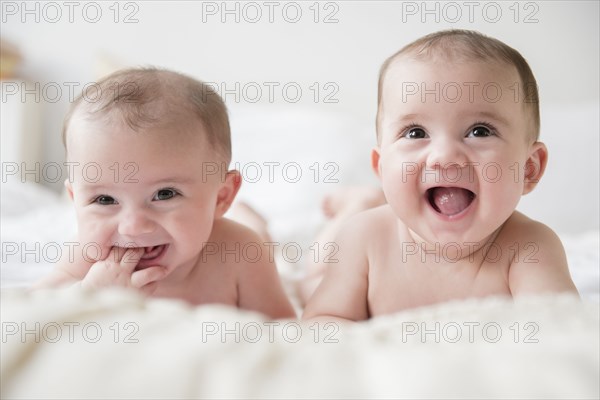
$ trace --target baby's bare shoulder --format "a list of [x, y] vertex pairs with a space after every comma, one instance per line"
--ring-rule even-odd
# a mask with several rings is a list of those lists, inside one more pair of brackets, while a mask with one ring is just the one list
[[254, 231], [246, 226], [225, 218], [215, 221], [208, 243], [210, 243], [212, 252], [217, 258], [229, 268], [235, 270], [241, 276], [245, 276], [247, 271], [260, 269], [265, 271], [264, 265], [273, 264], [274, 258], [274, 243], [266, 242]]
[[209, 240], [222, 243], [241, 243], [256, 242], [260, 240], [258, 234], [246, 226], [232, 220], [225, 218], [221, 218], [216, 220], [215, 220]]
[[[219, 270], [224, 271], [226, 270], [236, 275], [240, 269], [250, 262], [255, 263], [262, 260], [267, 252], [263, 249], [266, 245], [254, 231], [247, 227], [234, 221], [224, 218], [215, 220], [209, 238], [203, 243], [203, 247], [201, 260], [207, 265], [221, 265]], [[254, 257], [257, 252], [259, 257]]]
[[557, 234], [547, 226], [542, 223], [531, 219], [516, 211], [505, 224], [497, 240], [500, 245], [513, 250], [509, 268], [509, 286], [513, 295], [566, 291], [576, 293], [575, 287], [570, 277], [565, 251]]
[[284, 291], [274, 262], [273, 243], [264, 242], [257, 233], [245, 226], [234, 221], [225, 218], [215, 221], [210, 240], [216, 242], [225, 253], [220, 256], [220, 260], [226, 260], [225, 265], [226, 269], [231, 272], [235, 281], [238, 299], [237, 303], [240, 308], [261, 312], [273, 318], [290, 318], [295, 317], [295, 313]]
[[377, 238], [387, 233], [389, 229], [393, 228], [395, 223], [397, 223], [397, 219], [390, 206], [386, 204], [381, 206], [357, 213], [348, 219], [344, 226], [343, 232], [350, 232], [353, 236], [357, 236], [366, 241]]
[[517, 211], [515, 211], [505, 223], [496, 241], [499, 245], [506, 244], [510, 245], [517, 242], [523, 245], [528, 244], [539, 246], [555, 246], [558, 244], [562, 246], [559, 238], [553, 230], [541, 222], [534, 220]]

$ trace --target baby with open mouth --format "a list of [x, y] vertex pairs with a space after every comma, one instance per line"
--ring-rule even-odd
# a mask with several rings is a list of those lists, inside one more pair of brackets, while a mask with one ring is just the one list
[[457, 299], [495, 295], [506, 296], [552, 292], [577, 292], [570, 277], [564, 250], [556, 234], [546, 226], [515, 210], [520, 197], [532, 191], [542, 176], [547, 162], [547, 148], [538, 140], [540, 123], [536, 81], [526, 61], [516, 50], [497, 40], [472, 31], [452, 30], [430, 34], [406, 46], [386, 60], [380, 71], [377, 120], [377, 145], [372, 152], [372, 166], [381, 183], [383, 193], [363, 188], [350, 188], [328, 198], [324, 206], [326, 214], [333, 219], [317, 241], [335, 243], [337, 252], [329, 263], [317, 262], [309, 267], [310, 274], [300, 289], [307, 300], [303, 318], [321, 317], [356, 321], [409, 308]]
[[[194, 305], [217, 303], [261, 312], [273, 318], [294, 318], [295, 313], [284, 291], [268, 249], [258, 235], [246, 227], [223, 217], [237, 194], [241, 181], [240, 172], [228, 169], [231, 158], [230, 130], [226, 107], [219, 95], [207, 85], [190, 77], [171, 71], [150, 68], [118, 71], [90, 87], [93, 93], [83, 93], [72, 105], [63, 129], [63, 141], [74, 172], [64, 183], [75, 207], [78, 225], [77, 247], [74, 252], [65, 252], [54, 272], [33, 287], [50, 287], [73, 284], [92, 289], [114, 286], [134, 288], [152, 296], [182, 299]], [[258, 252], [250, 259], [234, 252], [249, 245]]]
[[451, 217], [458, 215], [469, 207], [475, 197], [474, 193], [468, 189], [452, 187], [436, 187], [427, 190], [427, 200], [430, 204], [438, 213]]

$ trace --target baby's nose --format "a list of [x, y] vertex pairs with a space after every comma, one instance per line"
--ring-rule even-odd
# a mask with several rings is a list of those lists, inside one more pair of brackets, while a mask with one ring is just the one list
[[134, 237], [154, 232], [156, 224], [147, 214], [144, 210], [131, 210], [121, 216], [118, 227], [119, 234], [123, 236]]
[[432, 144], [431, 149], [427, 157], [427, 168], [431, 169], [436, 168], [446, 169], [453, 168], [460, 168], [468, 163], [467, 157], [460, 143], [450, 140], [445, 140]]

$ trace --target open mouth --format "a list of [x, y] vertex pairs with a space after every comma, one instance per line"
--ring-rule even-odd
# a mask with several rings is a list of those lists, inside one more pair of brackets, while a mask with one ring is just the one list
[[447, 216], [454, 216], [459, 214], [468, 208], [476, 197], [475, 193], [467, 189], [456, 187], [434, 187], [427, 190], [427, 198], [431, 206], [438, 213]]
[[144, 268], [155, 265], [165, 253], [168, 247], [168, 244], [162, 244], [160, 245], [144, 247], [144, 253], [141, 257], [135, 270], [145, 269]]

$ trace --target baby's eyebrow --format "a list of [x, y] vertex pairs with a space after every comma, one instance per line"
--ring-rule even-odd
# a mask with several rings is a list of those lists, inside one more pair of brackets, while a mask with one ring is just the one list
[[388, 123], [387, 125], [390, 127], [394, 127], [408, 123], [414, 123], [419, 122], [424, 120], [425, 118], [423, 114], [415, 113], [410, 113], [408, 114], [400, 115], [399, 117], [395, 118]]
[[409, 121], [413, 121], [423, 116], [417, 113], [410, 113], [408, 114], [402, 115], [395, 121], [398, 122]]
[[474, 116], [478, 118], [486, 119], [490, 119], [498, 123], [503, 125], [507, 125], [509, 124], [508, 120], [501, 115], [498, 114], [493, 112], [485, 111], [480, 111], [474, 114]]
[[88, 181], [84, 179], [79, 185], [79, 187], [83, 190], [105, 190], [110, 188], [110, 186], [104, 184]]
[[195, 182], [193, 181], [195, 180], [190, 177], [179, 176], [176, 176], [172, 177], [163, 178], [153, 181], [149, 182], [150, 185], [156, 185], [166, 183], [187, 184]]
[[[190, 177], [175, 176], [173, 177], [162, 178], [150, 182], [146, 182], [147, 185], [152, 186], [169, 183], [176, 184], [189, 184], [195, 181]], [[85, 181], [81, 183], [81, 188], [84, 190], [105, 190], [109, 189], [114, 188], [114, 184], [120, 182], [111, 182], [111, 184], [97, 183]], [[122, 182], [125, 183], [140, 183], [139, 179], [135, 175], [125, 180], [123, 177]]]

